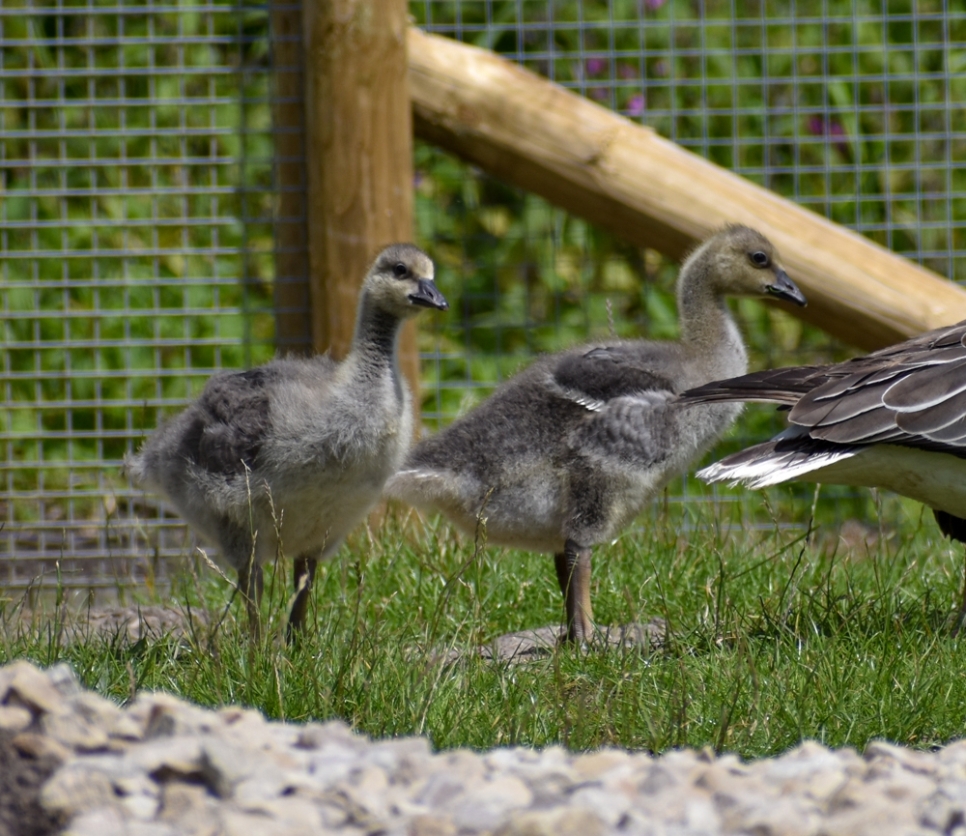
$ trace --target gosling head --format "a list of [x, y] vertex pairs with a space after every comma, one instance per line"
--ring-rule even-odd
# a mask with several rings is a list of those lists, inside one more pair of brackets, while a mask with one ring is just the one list
[[364, 282], [363, 291], [377, 307], [402, 319], [415, 315], [423, 308], [448, 309], [448, 303], [434, 282], [434, 266], [432, 261], [422, 250], [411, 244], [394, 244], [382, 250], [371, 266]]
[[695, 255], [700, 257], [702, 250], [711, 259], [716, 280], [716, 289], [724, 295], [749, 296], [770, 296], [788, 301], [800, 306], [807, 305], [805, 297], [782, 267], [777, 251], [770, 241], [757, 231], [745, 226], [735, 225], [726, 228], [713, 237]]

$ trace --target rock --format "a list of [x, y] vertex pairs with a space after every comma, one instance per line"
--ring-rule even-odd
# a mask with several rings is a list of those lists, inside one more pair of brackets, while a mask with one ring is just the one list
[[594, 780], [618, 766], [626, 765], [630, 757], [629, 753], [615, 749], [607, 749], [588, 754], [576, 759], [573, 765], [579, 780]]
[[531, 803], [533, 796], [529, 789], [520, 779], [510, 776], [503, 776], [463, 786], [463, 791], [444, 805], [444, 809], [450, 814], [458, 829], [489, 831], [494, 829], [507, 820], [511, 812], [528, 807]]
[[106, 834], [129, 834], [122, 812], [116, 809], [99, 807], [93, 810], [79, 813], [64, 832], [65, 836], [102, 836]]
[[59, 769], [41, 790], [40, 801], [44, 808], [55, 817], [65, 820], [78, 816], [82, 813], [104, 807], [115, 807], [119, 804], [111, 780], [105, 773], [80, 760], [75, 760]]
[[40, 805], [39, 797], [42, 787], [60, 763], [55, 759], [42, 756], [36, 757], [24, 754], [13, 745], [14, 736], [11, 732], [0, 730], [0, 836], [13, 836], [49, 834], [59, 831], [59, 820]]
[[310, 750], [322, 749], [325, 745], [337, 743], [353, 748], [359, 746], [362, 742], [358, 735], [355, 735], [347, 724], [340, 720], [335, 720], [323, 724], [317, 723], [311, 723], [305, 726], [300, 730], [295, 745], [299, 748]]
[[69, 749], [57, 741], [42, 734], [28, 731], [15, 735], [11, 741], [13, 746], [23, 755], [36, 759], [51, 759], [59, 764], [68, 760], [72, 754]]
[[610, 832], [606, 824], [591, 812], [584, 810], [562, 810], [529, 811], [515, 817], [496, 832], [495, 836], [603, 836]]
[[[69, 697], [84, 694], [81, 684], [73, 670], [67, 663], [61, 662], [46, 670], [46, 677], [55, 690], [63, 697]], [[87, 696], [96, 700], [103, 700], [103, 698], [88, 692]]]
[[0, 705], [0, 730], [15, 733], [22, 731], [28, 728], [33, 721], [33, 715], [28, 709], [18, 706], [12, 706]]
[[915, 807], [915, 816], [918, 823], [924, 827], [944, 833], [951, 833], [956, 828], [962, 828], [966, 823], [966, 784], [957, 783], [944, 785], [919, 802]]
[[[63, 698], [49, 677], [26, 661], [18, 661], [0, 670], [0, 705], [19, 706], [26, 708], [34, 714], [56, 710]], [[62, 678], [57, 677], [57, 682]]]
[[340, 836], [585, 836], [682, 836], [686, 834], [755, 834], [759, 836], [885, 836], [927, 833], [966, 836], [966, 741], [931, 754], [875, 741], [860, 755], [852, 749], [833, 750], [809, 740], [779, 757], [747, 762], [711, 751], [675, 750], [658, 757], [611, 748], [579, 755], [554, 746], [545, 749], [503, 748], [486, 753], [458, 750], [434, 753], [425, 738], [371, 741], [339, 721], [298, 726], [268, 721], [255, 710], [230, 707], [211, 712], [164, 694], [142, 694], [126, 708], [79, 689], [76, 679], [62, 666], [44, 672], [22, 661], [0, 669], [0, 836], [35, 816], [48, 834], [61, 824], [78, 836], [182, 836], [336, 833]]
[[102, 727], [88, 721], [84, 717], [65, 706], [41, 716], [40, 727], [42, 733], [69, 749], [79, 752], [95, 752], [105, 749], [109, 742], [108, 734]]
[[235, 785], [252, 775], [258, 767], [258, 760], [243, 748], [227, 741], [216, 738], [205, 741], [201, 748], [199, 764], [203, 782], [220, 798], [232, 798]]
[[609, 827], [614, 828], [625, 817], [633, 801], [622, 793], [594, 786], [579, 788], [570, 798], [570, 805], [579, 809], [591, 812]]
[[163, 787], [157, 814], [158, 820], [166, 822], [191, 822], [196, 832], [203, 833], [209, 830], [216, 832], [218, 826], [217, 819], [217, 802], [203, 786], [177, 782], [172, 782]]
[[451, 819], [447, 816], [420, 814], [413, 817], [410, 821], [406, 831], [407, 836], [456, 836], [457, 830]]
[[119, 713], [112, 722], [107, 723], [106, 730], [110, 738], [117, 739], [124, 741], [138, 741], [143, 739], [145, 735], [145, 729], [141, 724], [132, 717], [124, 713]]
[[202, 741], [195, 737], [181, 736], [156, 740], [152, 745], [134, 747], [129, 750], [126, 757], [132, 769], [137, 769], [148, 775], [157, 782], [163, 784], [173, 780], [205, 783], [202, 763], [203, 757]]

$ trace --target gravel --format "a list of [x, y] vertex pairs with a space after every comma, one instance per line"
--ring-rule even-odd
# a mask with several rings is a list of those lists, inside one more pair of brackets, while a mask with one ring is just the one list
[[43, 670], [21, 660], [0, 668], [0, 835], [6, 832], [144, 836], [338, 833], [395, 836], [596, 836], [606, 834], [770, 834], [842, 836], [943, 833], [966, 836], [966, 740], [929, 754], [874, 741], [861, 754], [850, 748], [833, 750], [809, 740], [779, 757], [749, 762], [707, 751], [677, 750], [658, 757], [611, 748], [578, 755], [560, 748], [432, 751], [426, 738], [369, 740], [339, 721], [298, 725], [268, 721], [256, 710], [231, 707], [208, 711], [163, 693], [143, 693], [125, 709], [82, 688], [66, 664]]

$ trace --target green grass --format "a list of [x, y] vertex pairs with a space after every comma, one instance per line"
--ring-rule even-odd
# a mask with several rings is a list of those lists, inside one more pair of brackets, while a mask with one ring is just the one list
[[[918, 505], [896, 499], [883, 500], [883, 516], [893, 527], [870, 548], [844, 549], [831, 525], [808, 537], [803, 521], [810, 503], [796, 503], [797, 526], [755, 525], [746, 509], [766, 507], [757, 501], [706, 506], [673, 504], [646, 516], [618, 542], [595, 551], [594, 602], [599, 623], [614, 624], [659, 616], [667, 620], [671, 640], [658, 652], [561, 650], [531, 664], [509, 665], [470, 658], [449, 666], [435, 660], [439, 651], [485, 643], [505, 632], [560, 622], [561, 603], [549, 557], [487, 548], [462, 540], [443, 522], [392, 514], [376, 532], [357, 531], [335, 559], [319, 568], [310, 635], [295, 651], [282, 642], [290, 569], [286, 564], [267, 577], [264, 639], [257, 647], [249, 644], [242, 609], [227, 583], [203, 565], [186, 571], [172, 595], [180, 607], [205, 610], [218, 628], [199, 631], [181, 640], [166, 635], [133, 643], [122, 637], [90, 637], [58, 646], [56, 619], [19, 632], [8, 627], [0, 649], [0, 662], [24, 656], [44, 665], [67, 660], [88, 687], [122, 702], [141, 689], [163, 689], [210, 707], [236, 702], [257, 707], [271, 717], [302, 721], [341, 717], [373, 737], [426, 733], [436, 747], [563, 744], [576, 750], [611, 745], [658, 752], [679, 746], [709, 747], [750, 757], [779, 753], [804, 738], [860, 747], [875, 737], [924, 748], [961, 736], [966, 723], [966, 655], [949, 622], [961, 588], [962, 550], [942, 539], [933, 521]], [[2, 617], [12, 624], [18, 602], [7, 602]]]

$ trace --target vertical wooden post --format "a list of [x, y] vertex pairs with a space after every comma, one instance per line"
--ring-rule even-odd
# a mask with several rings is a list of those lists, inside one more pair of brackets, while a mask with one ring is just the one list
[[308, 277], [305, 128], [305, 97], [303, 63], [302, 12], [298, 0], [270, 0], [270, 17], [274, 82], [273, 101], [273, 122], [278, 192], [275, 229], [275, 266], [274, 300], [276, 315], [276, 347], [282, 353], [309, 353], [312, 347]]
[[[412, 119], [408, 85], [406, 0], [303, 0], [306, 73], [309, 205], [309, 243], [313, 341], [317, 350], [331, 349], [336, 357], [344, 356], [352, 339], [358, 290], [366, 268], [379, 249], [388, 244], [413, 239], [413, 212]], [[412, 322], [403, 330], [400, 361], [418, 402], [418, 358]]]

